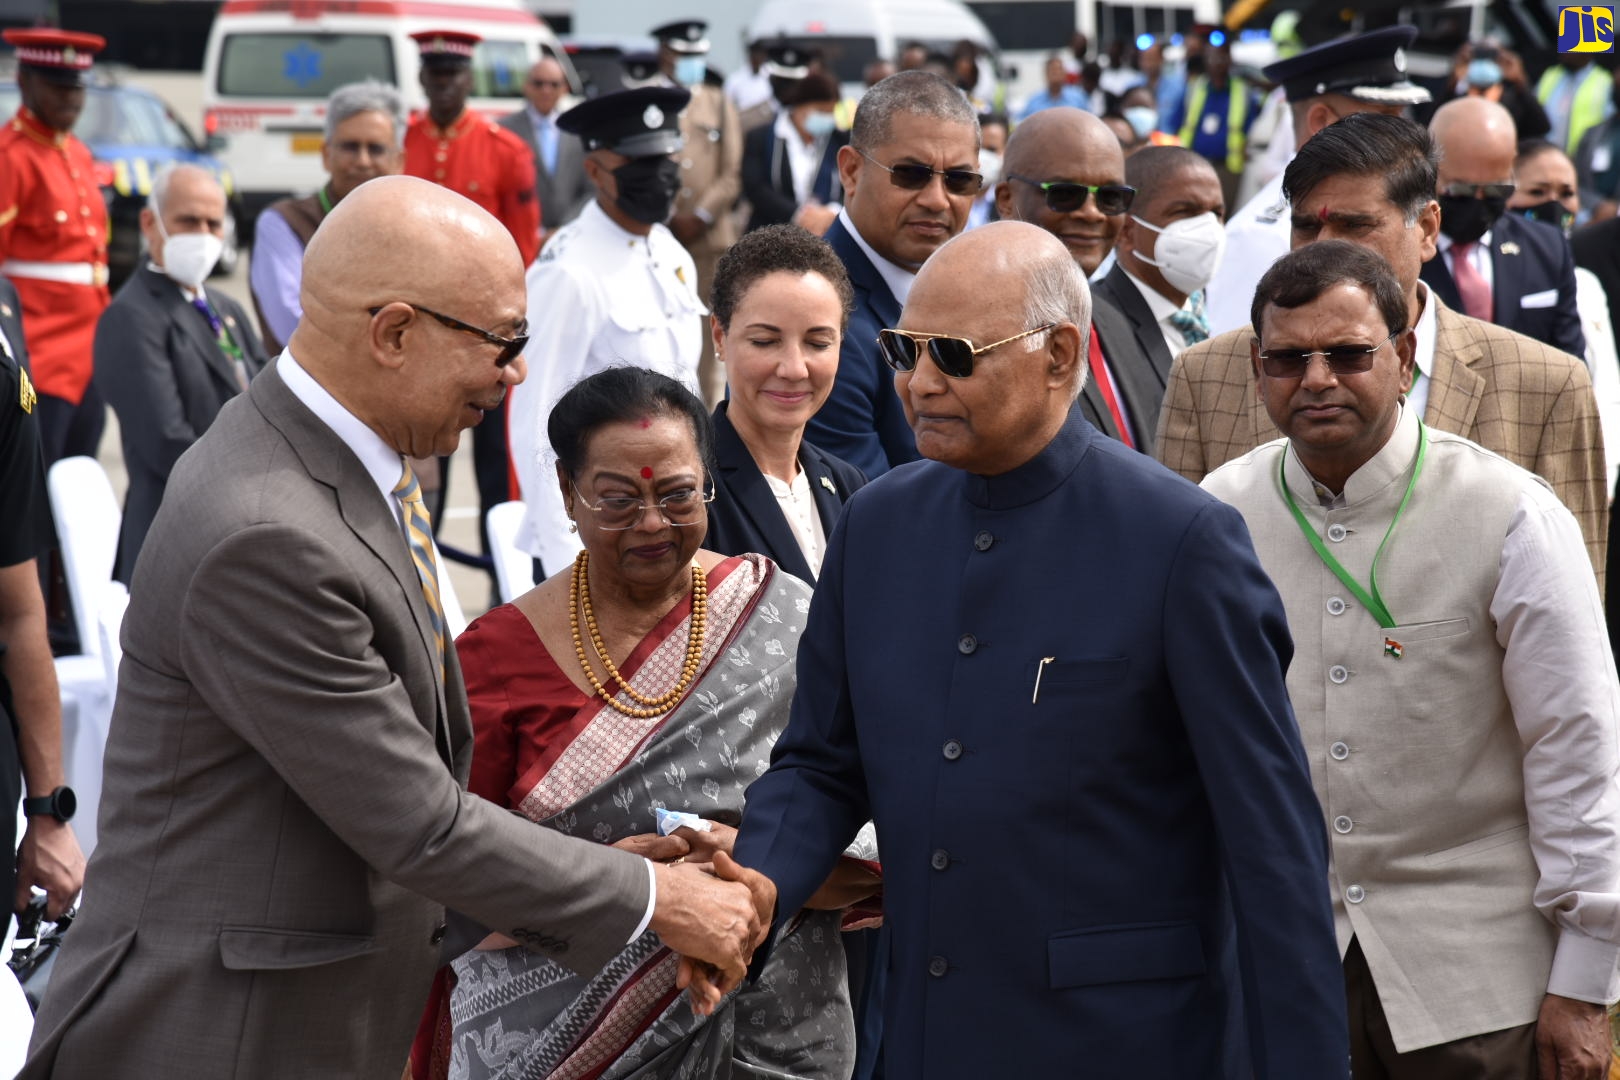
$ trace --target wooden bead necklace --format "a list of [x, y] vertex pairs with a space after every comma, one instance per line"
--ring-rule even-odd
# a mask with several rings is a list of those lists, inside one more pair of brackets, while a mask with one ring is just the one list
[[[590, 685], [614, 709], [628, 716], [649, 719], [666, 713], [685, 693], [695, 679], [702, 660], [708, 600], [706, 572], [695, 562], [691, 568], [692, 580], [691, 614], [685, 659], [680, 677], [669, 691], [655, 698], [643, 695], [630, 686], [611, 659], [599, 631], [590, 599], [588, 581], [588, 552], [582, 550], [576, 558], [570, 589], [570, 627], [577, 659]], [[616, 682], [622, 692], [643, 707], [638, 708], [622, 704], [597, 677], [587, 657], [581, 633], [581, 613], [596, 655], [612, 682]]]

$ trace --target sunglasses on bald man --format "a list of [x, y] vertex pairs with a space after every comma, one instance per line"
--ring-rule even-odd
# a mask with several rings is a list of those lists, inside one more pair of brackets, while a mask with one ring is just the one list
[[1001, 346], [1055, 328], [1058, 323], [1047, 323], [982, 347], [975, 347], [971, 341], [965, 338], [892, 329], [880, 329], [877, 343], [885, 361], [895, 372], [910, 372], [914, 370], [925, 348], [937, 368], [947, 377], [964, 380], [973, 374], [975, 358]]

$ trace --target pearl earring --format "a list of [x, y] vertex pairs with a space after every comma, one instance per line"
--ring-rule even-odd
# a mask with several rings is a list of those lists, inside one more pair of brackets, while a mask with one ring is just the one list
[[577, 532], [577, 525], [574, 521], [570, 520], [568, 527], [568, 532], [572, 534]]

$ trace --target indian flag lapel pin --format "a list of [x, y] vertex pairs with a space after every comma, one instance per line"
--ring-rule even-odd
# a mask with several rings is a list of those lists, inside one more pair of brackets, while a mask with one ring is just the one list
[[1384, 643], [1384, 653], [1396, 659], [1401, 659], [1404, 653], [1404, 649], [1400, 642], [1385, 636]]

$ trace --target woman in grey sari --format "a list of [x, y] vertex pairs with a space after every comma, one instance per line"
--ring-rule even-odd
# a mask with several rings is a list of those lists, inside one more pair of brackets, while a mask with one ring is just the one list
[[[565, 504], [585, 546], [574, 566], [472, 624], [457, 643], [477, 735], [470, 789], [550, 828], [634, 850], [654, 860], [706, 862], [730, 848], [748, 784], [764, 771], [793, 696], [795, 654], [810, 602], [810, 589], [760, 555], [725, 557], [698, 548], [704, 533], [712, 427], [701, 403], [672, 379], [629, 367], [606, 370], [577, 384], [557, 405], [548, 425]], [[457, 960], [429, 1074], [465, 1080], [626, 1080], [751, 1077], [845, 1079], [854, 1065], [854, 1036], [840, 935], [841, 910], [875, 891], [873, 863], [844, 859], [810, 908], [783, 930], [763, 970], [706, 1017], [696, 1015], [676, 986], [677, 959], [651, 931], [638, 936], [601, 972], [588, 980], [530, 950], [496, 938]], [[660, 836], [660, 820], [675, 810], [702, 821]], [[877, 855], [868, 842], [850, 853], [871, 860]]]

